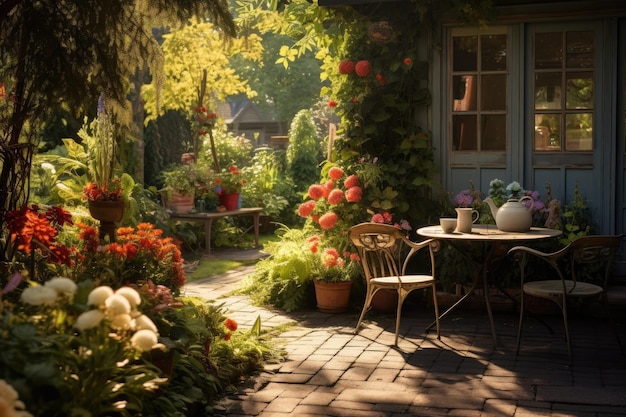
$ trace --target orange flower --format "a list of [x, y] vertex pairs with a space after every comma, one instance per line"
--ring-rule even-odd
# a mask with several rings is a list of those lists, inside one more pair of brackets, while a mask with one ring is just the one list
[[351, 175], [344, 181], [344, 187], [347, 189], [354, 187], [359, 185], [359, 180], [357, 175], [355, 174]]
[[325, 191], [323, 186], [318, 184], [314, 184], [309, 187], [308, 193], [310, 197], [314, 200], [318, 200], [324, 196]]
[[338, 189], [333, 189], [329, 194], [327, 199], [329, 204], [334, 205], [336, 205], [340, 203], [344, 200], [344, 194], [342, 190]]
[[319, 218], [319, 223], [321, 228], [326, 230], [330, 229], [335, 226], [338, 220], [338, 215], [335, 213], [331, 211], [326, 213]]
[[362, 197], [362, 191], [361, 187], [357, 186], [356, 186], [349, 188], [346, 192], [345, 197], [346, 195], [346, 201], [351, 202], [357, 202], [361, 201]]
[[310, 216], [313, 211], [314, 210], [316, 205], [315, 201], [310, 200], [306, 202], [301, 204], [298, 209], [298, 214], [302, 217], [306, 217]]
[[337, 167], [331, 167], [329, 171], [329, 177], [333, 180], [337, 180], [341, 178], [344, 174], [344, 172], [341, 168]]

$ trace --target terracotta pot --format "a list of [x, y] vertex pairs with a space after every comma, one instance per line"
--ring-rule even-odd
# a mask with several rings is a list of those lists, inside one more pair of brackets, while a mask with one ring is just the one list
[[315, 294], [316, 294], [317, 306], [320, 311], [326, 313], [340, 313], [348, 311], [352, 281], [336, 282], [327, 282], [316, 280], [314, 280]]
[[172, 191], [168, 195], [164, 195], [164, 199], [165, 207], [166, 208], [174, 213], [179, 213], [190, 212], [194, 207], [194, 195], [185, 195]]
[[239, 207], [239, 201], [240, 193], [223, 193], [219, 195], [220, 204], [224, 206], [228, 210], [237, 210]]
[[398, 301], [398, 294], [396, 290], [380, 289], [373, 297], [371, 303], [371, 308], [380, 313], [394, 313], [397, 311]]

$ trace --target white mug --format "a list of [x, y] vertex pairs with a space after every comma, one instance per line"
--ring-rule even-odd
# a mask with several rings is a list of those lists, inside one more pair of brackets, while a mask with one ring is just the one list
[[476, 222], [481, 214], [477, 210], [470, 208], [456, 208], [457, 214], [457, 224], [456, 231], [462, 233], [470, 233], [472, 228], [472, 224]]

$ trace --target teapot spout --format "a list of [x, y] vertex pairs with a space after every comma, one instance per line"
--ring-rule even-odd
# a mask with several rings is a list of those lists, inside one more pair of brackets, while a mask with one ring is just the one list
[[492, 215], [494, 219], [496, 218], [498, 210], [500, 210], [496, 206], [491, 197], [489, 197], [483, 200], [483, 201], [487, 203], [490, 209]]

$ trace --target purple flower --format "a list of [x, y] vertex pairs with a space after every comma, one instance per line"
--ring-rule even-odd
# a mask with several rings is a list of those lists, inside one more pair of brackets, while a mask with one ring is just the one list
[[462, 207], [470, 207], [473, 202], [473, 197], [469, 194], [470, 190], [465, 190], [463, 191], [462, 191], [454, 197], [454, 203], [459, 206]]

